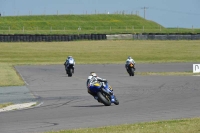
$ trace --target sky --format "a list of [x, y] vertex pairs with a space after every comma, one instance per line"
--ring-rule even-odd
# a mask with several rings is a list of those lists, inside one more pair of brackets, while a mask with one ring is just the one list
[[40, 15], [73, 14], [101, 14], [105, 13], [108, 14], [120, 13], [124, 12], [126, 14], [137, 14], [142, 17], [148, 20], [154, 21], [154, 22], [158, 23], [167, 28], [173, 27], [188, 28], [200, 28], [200, 0], [0, 0], [0, 10], [1, 16], [11, 16], [34, 15]]

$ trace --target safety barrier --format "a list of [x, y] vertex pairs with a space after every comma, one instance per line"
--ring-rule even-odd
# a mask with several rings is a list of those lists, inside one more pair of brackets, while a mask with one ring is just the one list
[[133, 37], [134, 40], [200, 40], [200, 34], [165, 34], [167, 35], [163, 34], [164, 35], [160, 34], [134, 34]]
[[66, 41], [85, 40], [118, 40], [116, 39], [123, 40], [128, 40], [126, 39], [133, 40], [200, 40], [200, 34], [159, 34], [117, 34], [113, 35], [99, 34], [88, 34], [70, 35], [43, 35], [35, 34], [37, 35], [20, 34], [17, 35], [0, 35], [0, 42], [53, 42]]
[[34, 35], [22, 34], [20, 35], [0, 35], [0, 42], [50, 42], [67, 41], [84, 40], [106, 40], [107, 38], [106, 39], [106, 34], [87, 34], [71, 35], [37, 35], [39, 34]]
[[150, 33], [146, 33], [142, 34], [118, 34], [110, 35], [106, 35], [108, 40], [200, 40], [200, 33], [196, 34], [164, 34], [158, 33], [160, 34], [152, 33], [154, 34]]

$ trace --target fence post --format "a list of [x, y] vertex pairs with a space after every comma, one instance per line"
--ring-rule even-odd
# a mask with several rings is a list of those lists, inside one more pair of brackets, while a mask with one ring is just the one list
[[161, 25], [160, 27], [160, 32], [161, 30]]
[[143, 27], [143, 33], [144, 31], [144, 25]]
[[81, 31], [81, 27], [79, 25], [78, 30], [78, 34], [79, 36], [79, 31]]
[[24, 25], [23, 27], [23, 34], [24, 32]]
[[79, 32], [81, 29], [80, 25], [78, 28]]
[[10, 25], [9, 27], [9, 33], [10, 31]]

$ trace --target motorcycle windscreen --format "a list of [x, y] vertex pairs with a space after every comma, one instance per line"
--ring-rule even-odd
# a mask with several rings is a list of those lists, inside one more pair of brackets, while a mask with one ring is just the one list
[[69, 59], [69, 64], [74, 64], [74, 60], [73, 59]]

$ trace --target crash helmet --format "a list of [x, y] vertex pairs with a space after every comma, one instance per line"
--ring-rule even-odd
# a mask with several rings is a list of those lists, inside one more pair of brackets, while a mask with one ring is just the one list
[[128, 56], [128, 59], [132, 59], [132, 57], [130, 56]]
[[72, 56], [68, 56], [68, 59], [72, 58]]
[[95, 72], [91, 72], [91, 76], [97, 77], [97, 74]]

